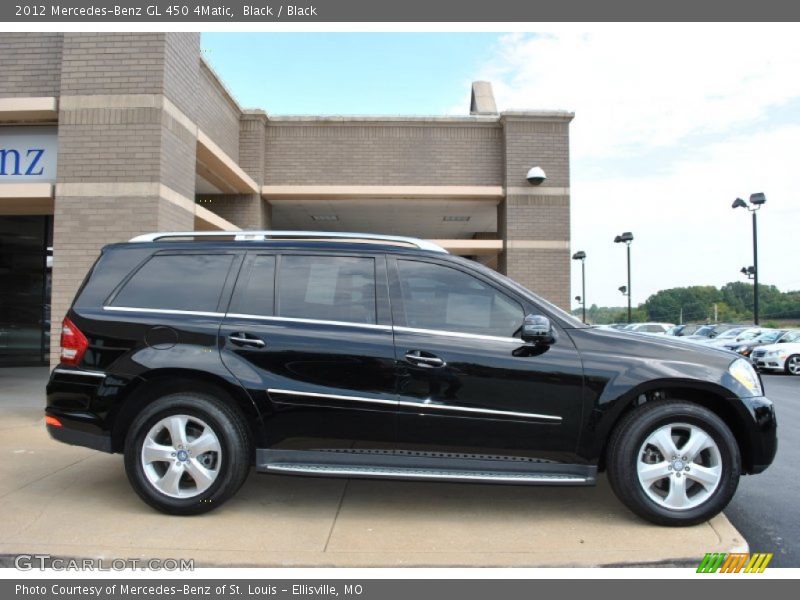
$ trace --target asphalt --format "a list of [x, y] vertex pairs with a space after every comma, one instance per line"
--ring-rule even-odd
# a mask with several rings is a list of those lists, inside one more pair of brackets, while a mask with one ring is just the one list
[[236, 496], [220, 509], [198, 517], [168, 517], [149, 508], [132, 492], [123, 471], [123, 458], [54, 442], [45, 432], [42, 413], [46, 368], [0, 369], [0, 500], [4, 509], [0, 525], [0, 566], [12, 564], [12, 556], [24, 552], [64, 557], [123, 558], [193, 558], [197, 566], [511, 566], [693, 565], [708, 552], [746, 551], [746, 542], [723, 514], [692, 528], [661, 528], [635, 517], [614, 497], [604, 477], [593, 488], [569, 488], [310, 478], [253, 474]]
[[775, 553], [769, 567], [800, 567], [800, 444], [800, 378], [786, 375], [762, 375], [766, 395], [772, 399], [776, 406], [779, 445], [775, 461], [765, 472], [756, 476], [742, 478], [736, 495], [725, 511], [729, 519], [745, 537], [752, 552], [770, 552]]

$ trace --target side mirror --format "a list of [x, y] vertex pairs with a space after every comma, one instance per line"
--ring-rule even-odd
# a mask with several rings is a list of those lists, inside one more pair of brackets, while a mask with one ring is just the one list
[[521, 336], [522, 340], [526, 342], [541, 345], [549, 345], [555, 343], [555, 334], [551, 322], [546, 316], [530, 314], [524, 318], [522, 327]]

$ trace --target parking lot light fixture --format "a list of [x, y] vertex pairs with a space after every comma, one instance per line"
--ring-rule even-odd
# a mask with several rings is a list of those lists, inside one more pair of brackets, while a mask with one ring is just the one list
[[585, 290], [585, 265], [586, 253], [583, 251], [578, 251], [572, 255], [572, 260], [581, 260], [582, 284], [582, 295], [575, 298], [582, 304], [582, 319], [583, 323], [586, 323], [586, 313]]
[[759, 325], [759, 296], [758, 273], [758, 254], [757, 231], [757, 212], [766, 202], [766, 197], [764, 193], [752, 193], [749, 198], [749, 206], [742, 198], [736, 198], [732, 205], [732, 209], [743, 208], [748, 210], [752, 215], [753, 249], [753, 265], [747, 268], [743, 268], [742, 272], [753, 279], [754, 291], [754, 305], [753, 312], [755, 325]]
[[627, 284], [626, 288], [627, 292], [623, 292], [623, 294], [627, 295], [628, 301], [628, 323], [632, 323], [631, 296], [631, 257], [630, 248], [631, 244], [634, 239], [632, 232], [625, 232], [620, 235], [616, 236], [614, 240], [615, 243], [625, 243], [627, 247]]

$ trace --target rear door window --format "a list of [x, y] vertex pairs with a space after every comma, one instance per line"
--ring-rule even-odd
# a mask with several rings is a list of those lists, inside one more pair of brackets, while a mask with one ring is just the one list
[[276, 265], [276, 257], [272, 255], [253, 255], [248, 258], [243, 267], [236, 286], [228, 313], [258, 316], [272, 316], [274, 312], [274, 285]]
[[282, 317], [301, 318], [320, 320], [372, 324], [376, 324], [376, 279], [374, 257], [283, 255], [280, 260], [278, 271], [277, 314]]
[[110, 306], [119, 307], [206, 312], [217, 312], [223, 287], [234, 258], [233, 254], [158, 254], [150, 258], [124, 285], [111, 302]]

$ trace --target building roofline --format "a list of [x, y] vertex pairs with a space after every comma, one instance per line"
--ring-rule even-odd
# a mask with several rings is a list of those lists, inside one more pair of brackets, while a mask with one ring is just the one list
[[481, 123], [496, 124], [500, 121], [497, 115], [486, 116], [482, 115], [462, 116], [436, 115], [278, 115], [270, 114], [269, 121], [273, 123], [361, 123], [365, 122], [384, 123]]
[[554, 110], [516, 110], [512, 111], [504, 111], [496, 115], [280, 115], [270, 114], [268, 118], [270, 122], [275, 124], [336, 123], [436, 123], [444, 124], [448, 123], [459, 124], [498, 124], [506, 119], [545, 120], [571, 120], [575, 117], [574, 112]]

